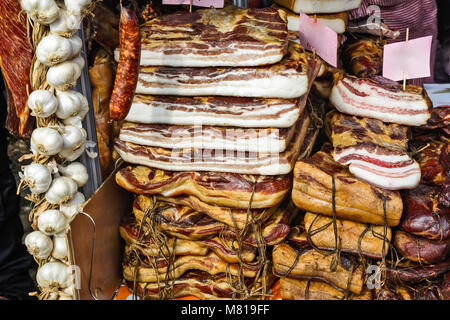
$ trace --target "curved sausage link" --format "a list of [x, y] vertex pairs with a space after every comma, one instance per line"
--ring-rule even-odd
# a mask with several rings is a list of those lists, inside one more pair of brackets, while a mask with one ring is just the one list
[[109, 106], [110, 112], [110, 119], [118, 121], [125, 118], [130, 108], [137, 83], [140, 58], [140, 45], [139, 22], [137, 17], [134, 11], [125, 7], [121, 7], [119, 31], [120, 53], [116, 76]]

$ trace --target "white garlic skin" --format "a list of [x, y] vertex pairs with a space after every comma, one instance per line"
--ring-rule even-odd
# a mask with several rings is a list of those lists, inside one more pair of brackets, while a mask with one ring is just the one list
[[81, 75], [81, 71], [78, 63], [74, 62], [71, 59], [56, 65], [49, 68], [46, 77], [47, 83], [55, 89], [63, 91], [68, 90], [74, 87], [80, 75]]
[[68, 177], [72, 179], [77, 183], [78, 187], [82, 187], [87, 183], [88, 179], [88, 173], [86, 168], [82, 163], [78, 162], [73, 162], [71, 163], [65, 167], [61, 166], [58, 166], [58, 169], [61, 174], [62, 175]]
[[58, 107], [58, 103], [57, 99], [50, 91], [44, 90], [35, 90], [30, 94], [28, 98], [27, 105], [31, 111], [31, 115], [41, 118], [45, 118], [50, 116], [55, 113]]
[[76, 160], [85, 152], [86, 148], [86, 144], [84, 143], [78, 148], [74, 150], [64, 150], [60, 151], [58, 155], [66, 160], [70, 161], [74, 161]]
[[79, 92], [72, 90], [62, 91], [56, 90], [56, 96], [58, 103], [58, 107], [56, 111], [56, 116], [60, 119], [67, 119], [76, 116], [80, 113], [83, 101], [80, 98]]
[[68, 11], [74, 13], [72, 14], [80, 15], [84, 13], [84, 12], [87, 8], [92, 2], [92, 0], [65, 0], [64, 2], [66, 7]]
[[56, 234], [53, 238], [53, 250], [51, 254], [53, 258], [64, 261], [67, 260], [68, 254], [68, 249], [67, 249], [65, 236], [57, 236]]
[[73, 13], [63, 9], [59, 10], [59, 15], [56, 20], [49, 25], [51, 33], [56, 34], [67, 37], [71, 37], [81, 26], [81, 20], [82, 20], [80, 15], [73, 14]]
[[50, 210], [43, 211], [39, 216], [37, 220], [37, 225], [38, 229], [46, 235], [50, 236], [61, 232], [65, 229], [67, 225], [67, 221], [64, 215], [58, 210], [52, 209], [48, 209]]
[[77, 184], [71, 179], [67, 177], [57, 177], [53, 179], [53, 180], [48, 190], [45, 195], [45, 198], [49, 203], [61, 205], [69, 201], [73, 198], [77, 191]]
[[78, 149], [83, 145], [85, 144], [87, 135], [86, 131], [82, 128], [79, 128], [75, 126], [73, 126], [67, 125], [69, 126], [65, 126], [63, 131], [61, 135], [63, 138], [63, 146], [62, 151], [67, 152], [72, 152]]
[[72, 53], [71, 51], [70, 59], [72, 59], [80, 55], [80, 53], [82, 49], [83, 44], [82, 40], [79, 36], [75, 35], [70, 38], [67, 39], [70, 41], [71, 45]]
[[49, 237], [40, 231], [33, 231], [26, 236], [24, 242], [27, 248], [28, 252], [32, 255], [37, 259], [42, 260], [48, 258], [52, 252], [53, 248], [53, 243], [50, 237]]
[[21, 0], [20, 4], [23, 10], [30, 16], [32, 20], [41, 24], [46, 25], [53, 23], [59, 16], [59, 8], [54, 0]]
[[38, 270], [36, 276], [36, 280], [38, 284], [41, 288], [60, 289], [64, 289], [68, 287], [72, 284], [73, 280], [71, 273], [71, 269], [66, 265], [57, 261], [49, 262], [41, 266]]
[[85, 201], [85, 197], [81, 192], [77, 192], [73, 198], [68, 202], [60, 205], [59, 209], [64, 215], [68, 221], [70, 223], [82, 209], [86, 200]]
[[36, 51], [36, 58], [43, 64], [47, 66], [53, 66], [60, 63], [64, 62], [72, 56], [72, 44], [70, 40], [55, 34], [50, 34], [45, 37], [41, 39], [37, 46]]
[[50, 169], [43, 165], [38, 163], [32, 163], [23, 167], [24, 175], [24, 179], [29, 188], [31, 192], [35, 194], [39, 194], [43, 193], [47, 191], [52, 181], [52, 178]]
[[40, 154], [45, 156], [49, 156], [58, 154], [62, 150], [64, 142], [63, 138], [57, 130], [52, 128], [46, 127], [40, 127], [42, 128], [37, 128], [32, 132], [31, 141], [31, 149], [34, 154]]

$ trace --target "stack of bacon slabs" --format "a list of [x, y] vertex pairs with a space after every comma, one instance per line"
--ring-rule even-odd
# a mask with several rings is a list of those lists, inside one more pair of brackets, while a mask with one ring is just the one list
[[299, 210], [290, 201], [292, 182], [291, 172], [299, 156], [308, 156], [318, 133], [306, 107], [308, 92], [320, 66], [297, 44], [288, 44], [286, 23], [275, 8], [251, 9], [227, 7], [223, 9], [206, 9], [193, 12], [180, 12], [151, 20], [142, 26], [142, 50], [138, 84], [131, 108], [115, 142], [115, 149], [125, 161], [131, 163], [116, 174], [116, 181], [122, 187], [136, 194], [132, 215], [123, 220], [120, 233], [126, 244], [123, 265], [123, 275], [130, 288], [146, 298], [164, 299], [190, 295], [203, 299], [262, 298], [275, 279], [271, 271], [270, 247], [281, 242], [290, 232], [290, 223]]

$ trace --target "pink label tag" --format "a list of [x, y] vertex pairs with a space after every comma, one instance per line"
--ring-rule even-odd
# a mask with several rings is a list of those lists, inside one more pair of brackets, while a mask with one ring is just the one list
[[404, 78], [409, 79], [421, 78], [430, 76], [430, 56], [431, 52], [432, 36], [428, 36], [411, 40], [384, 45], [383, 62], [383, 77], [396, 81], [404, 80]]
[[326, 26], [322, 25], [319, 20], [315, 21], [307, 15], [302, 12], [300, 14], [300, 22], [299, 33], [300, 43], [307, 49], [313, 51], [315, 48], [316, 53], [324, 60], [332, 66], [337, 67], [338, 36], [336, 32]]
[[[192, 5], [195, 6], [206, 7], [223, 8], [224, 6], [224, 0], [192, 0]], [[190, 4], [190, 0], [162, 0], [162, 4], [171, 5], [188, 5]]]

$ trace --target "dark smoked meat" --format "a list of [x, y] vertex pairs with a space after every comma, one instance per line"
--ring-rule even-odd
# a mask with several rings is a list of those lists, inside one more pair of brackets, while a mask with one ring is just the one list
[[26, 138], [30, 137], [33, 127], [33, 122], [28, 108], [26, 104], [28, 95], [27, 92], [31, 92], [29, 75], [33, 53], [31, 46], [27, 38], [27, 27], [24, 13], [20, 14], [21, 8], [18, 0], [1, 0], [0, 5], [0, 67], [8, 89], [8, 115], [6, 121], [6, 126], [10, 133], [16, 136]]

